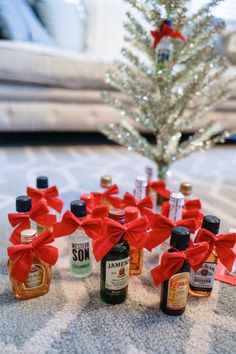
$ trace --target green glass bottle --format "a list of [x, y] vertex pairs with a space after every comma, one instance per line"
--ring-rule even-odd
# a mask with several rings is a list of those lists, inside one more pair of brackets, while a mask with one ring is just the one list
[[[129, 276], [130, 254], [130, 248], [128, 242], [121, 238], [117, 244], [113, 247], [101, 261], [101, 271], [100, 294], [103, 301], [112, 304], [118, 304], [124, 302], [127, 296]], [[125, 212], [120, 209], [111, 209], [109, 212], [109, 218], [113, 219], [122, 224], [126, 223], [125, 222]]]

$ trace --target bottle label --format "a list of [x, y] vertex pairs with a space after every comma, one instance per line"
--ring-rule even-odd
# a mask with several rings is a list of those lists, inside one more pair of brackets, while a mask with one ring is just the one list
[[131, 246], [130, 247], [130, 268], [131, 272], [133, 270], [137, 271], [140, 270], [142, 259], [142, 250], [137, 250], [135, 247]]
[[106, 267], [105, 284], [105, 288], [109, 290], [120, 290], [125, 288], [128, 286], [129, 276], [129, 271], [130, 259], [129, 257], [124, 259], [112, 261], [106, 261]]
[[157, 57], [158, 63], [164, 63], [165, 61], [169, 61], [170, 59], [171, 53], [170, 49], [166, 48], [160, 48], [158, 51]]
[[168, 285], [167, 304], [167, 308], [173, 310], [181, 310], [185, 308], [186, 306], [188, 294], [189, 286], [189, 279], [190, 277], [189, 272], [182, 272], [184, 273], [179, 273], [172, 276], [169, 280]]
[[76, 243], [78, 242], [72, 242], [71, 245], [71, 253], [70, 258], [71, 262], [71, 271], [76, 275], [81, 275], [86, 274], [91, 272], [91, 264], [90, 249], [90, 245], [89, 241], [84, 241], [86, 242], [82, 242]]
[[207, 289], [212, 289], [214, 282], [216, 266], [217, 264], [213, 262], [205, 262], [195, 273], [191, 268], [190, 279], [190, 285], [196, 288]]
[[44, 277], [45, 273], [44, 274], [44, 269], [40, 264], [34, 263], [31, 268], [27, 279], [25, 283], [23, 283], [23, 288], [26, 290], [31, 290], [39, 287], [43, 285], [44, 281]]

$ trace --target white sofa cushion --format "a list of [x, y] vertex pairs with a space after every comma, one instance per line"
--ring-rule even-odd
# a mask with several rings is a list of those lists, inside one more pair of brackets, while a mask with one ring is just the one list
[[88, 53], [75, 54], [41, 45], [22, 42], [4, 41], [0, 41], [0, 56], [1, 60], [0, 71], [0, 80], [46, 85], [77, 89], [97, 89], [110, 88], [110, 86], [106, 85], [104, 80], [106, 71], [110, 65], [96, 62], [96, 58]]

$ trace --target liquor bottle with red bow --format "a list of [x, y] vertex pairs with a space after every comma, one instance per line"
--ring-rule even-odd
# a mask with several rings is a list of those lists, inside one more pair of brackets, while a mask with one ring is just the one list
[[[92, 263], [91, 244], [91, 240], [84, 231], [82, 227], [79, 227], [74, 233], [70, 235], [70, 252], [69, 250], [70, 258], [70, 268], [71, 274], [79, 278], [84, 278], [90, 276], [92, 272]], [[73, 214], [82, 221], [86, 218], [86, 203], [81, 200], [78, 200], [71, 202], [70, 207]]]
[[[49, 183], [48, 178], [47, 176], [38, 176], [36, 179], [36, 186], [40, 191], [44, 191], [45, 190], [49, 187]], [[51, 229], [47, 226], [38, 224], [36, 225], [37, 229], [37, 233], [40, 234], [44, 231], [48, 229]]]
[[[213, 250], [208, 258], [196, 272], [192, 268], [190, 275], [190, 287], [189, 291], [192, 296], [199, 297], [209, 297], [211, 294], [213, 288], [215, 276], [216, 266], [217, 266], [218, 256], [215, 249]], [[219, 233], [220, 224], [220, 220], [218, 217], [211, 215], [206, 215], [203, 219], [202, 225], [202, 229], [206, 229], [216, 235]]]
[[[101, 263], [101, 271], [100, 294], [103, 301], [112, 304], [118, 304], [124, 302], [127, 296], [129, 277], [130, 253], [130, 248], [128, 242], [121, 237], [117, 244], [111, 248], [109, 252], [102, 258]], [[125, 212], [121, 209], [111, 209], [109, 212], [109, 218], [113, 219], [121, 224], [125, 224]]]
[[[139, 249], [135, 248], [134, 246], [130, 245], [130, 274], [133, 275], [138, 275], [142, 273], [143, 265], [143, 248]], [[125, 213], [125, 221], [126, 223], [131, 222], [138, 219], [139, 215], [139, 209], [135, 207], [129, 206], [124, 209]]]
[[[167, 36], [166, 36], [164, 37], [163, 37], [157, 47], [157, 62], [158, 64], [163, 63], [172, 59], [172, 55], [173, 47], [172, 38]], [[166, 20], [162, 23], [172, 28], [172, 21], [168, 20]]]
[[[188, 293], [189, 289], [190, 267], [189, 263], [185, 260], [181, 268], [173, 275], [162, 283], [160, 307], [163, 312], [168, 315], [178, 316], [184, 313], [187, 302]], [[170, 244], [170, 248], [168, 251], [168, 253], [183, 251], [187, 249], [189, 245], [190, 235], [189, 231], [186, 227], [179, 226], [172, 229]]]
[[[8, 271], [14, 295], [16, 299], [21, 300], [25, 300], [37, 297], [45, 294], [49, 291], [51, 279], [51, 265], [43, 261], [38, 257], [34, 254], [31, 266], [27, 277], [25, 281], [21, 281], [12, 275], [14, 264], [14, 260], [9, 259], [8, 266]], [[37, 237], [36, 230], [32, 229], [26, 229], [21, 232], [21, 244], [23, 245], [32, 243]], [[20, 245], [10, 247], [10, 248], [17, 247], [19, 248], [21, 245]]]

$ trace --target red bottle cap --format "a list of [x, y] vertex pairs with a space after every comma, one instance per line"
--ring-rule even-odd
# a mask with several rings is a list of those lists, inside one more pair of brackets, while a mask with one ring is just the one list
[[116, 208], [114, 208], [110, 210], [109, 211], [108, 217], [122, 224], [126, 223], [125, 222], [125, 214], [124, 210]]
[[124, 209], [125, 213], [125, 222], [127, 223], [135, 220], [138, 219], [139, 215], [139, 211], [138, 208], [131, 206], [129, 206]]

